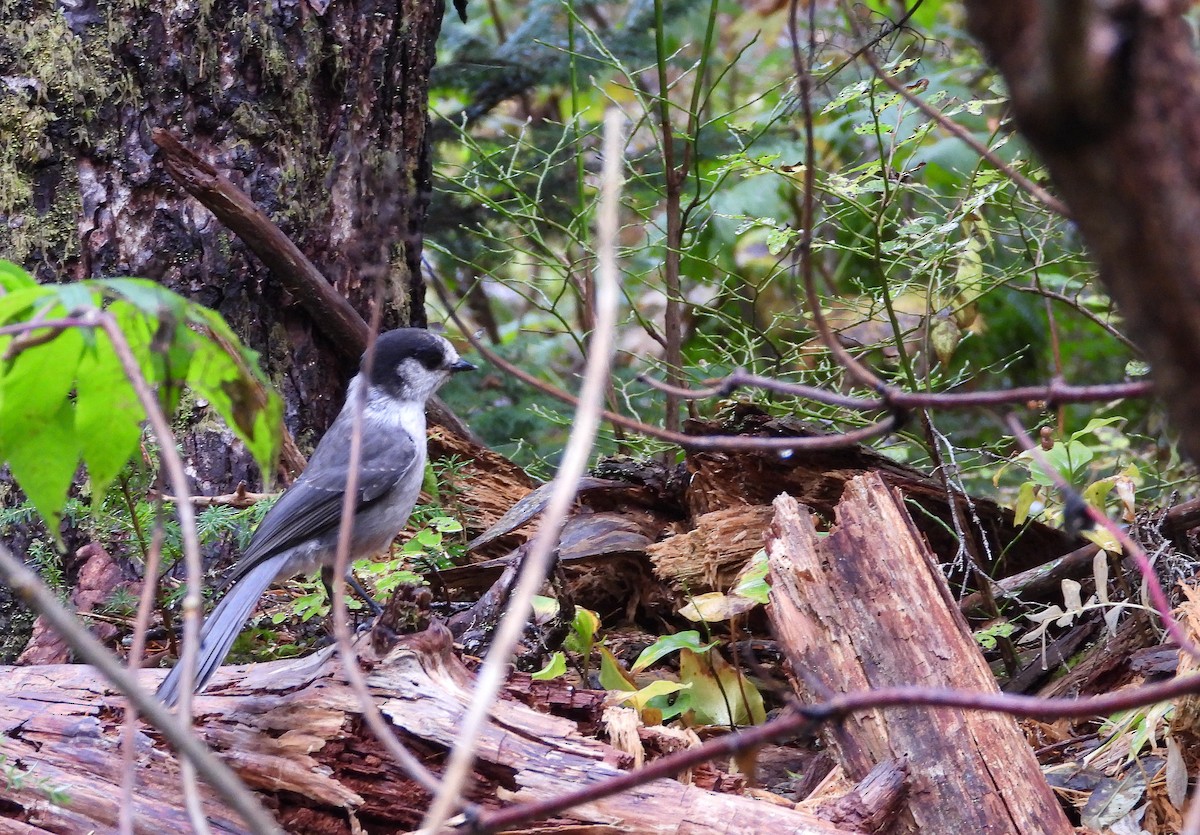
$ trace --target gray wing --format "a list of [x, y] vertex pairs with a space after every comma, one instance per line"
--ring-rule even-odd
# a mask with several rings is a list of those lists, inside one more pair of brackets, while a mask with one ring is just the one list
[[[303, 474], [281, 497], [259, 525], [242, 557], [230, 573], [228, 581], [236, 580], [264, 559], [336, 528], [340, 523], [347, 479], [351, 438], [349, 433], [339, 431], [336, 425], [323, 437]], [[413, 439], [405, 432], [364, 434], [358, 479], [356, 513], [383, 499], [408, 475], [418, 459]]]

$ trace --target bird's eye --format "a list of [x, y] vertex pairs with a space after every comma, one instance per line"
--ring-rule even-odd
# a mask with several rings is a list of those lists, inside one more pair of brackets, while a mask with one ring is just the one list
[[434, 345], [430, 345], [419, 349], [414, 353], [414, 357], [428, 370], [434, 370], [442, 366], [444, 355], [440, 346]]

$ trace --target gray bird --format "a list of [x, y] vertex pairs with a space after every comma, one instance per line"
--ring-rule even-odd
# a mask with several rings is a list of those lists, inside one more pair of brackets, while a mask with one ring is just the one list
[[[405, 525], [421, 490], [427, 453], [425, 403], [452, 373], [473, 369], [446, 339], [421, 329], [407, 328], [386, 332], [378, 337], [370, 377], [360, 370], [350, 384], [345, 405], [316, 448], [305, 470], [263, 519], [243, 555], [230, 572], [228, 591], [203, 624], [194, 689], [199, 693], [222, 662], [259, 599], [271, 582], [321, 568], [326, 590], [330, 590], [349, 465], [353, 418], [361, 387], [367, 386], [361, 426], [362, 446], [349, 557], [351, 561], [384, 551]], [[169, 707], [177, 701], [182, 670], [179, 664], [165, 677], [156, 694]]]

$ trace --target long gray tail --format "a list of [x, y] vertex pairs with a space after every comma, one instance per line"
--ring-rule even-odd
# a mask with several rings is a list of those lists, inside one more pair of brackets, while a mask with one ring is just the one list
[[[282, 559], [277, 557], [265, 560], [249, 570], [233, 584], [202, 626], [194, 688], [195, 692], [200, 692], [224, 659], [261, 596], [274, 579], [282, 564]], [[177, 702], [183, 669], [178, 663], [168, 674], [157, 690], [157, 696], [168, 708]]]

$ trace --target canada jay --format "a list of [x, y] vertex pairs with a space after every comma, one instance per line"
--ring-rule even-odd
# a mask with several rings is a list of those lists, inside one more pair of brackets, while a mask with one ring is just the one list
[[[305, 470], [266, 515], [245, 551], [230, 573], [228, 591], [203, 625], [194, 689], [201, 690], [225, 657], [262, 594], [273, 581], [322, 568], [322, 577], [329, 591], [348, 474], [354, 411], [362, 385], [367, 387], [361, 426], [361, 455], [349, 559], [354, 560], [382, 552], [405, 525], [421, 490], [427, 453], [425, 402], [452, 373], [472, 369], [447, 340], [422, 329], [408, 328], [386, 332], [378, 337], [370, 377], [361, 371], [350, 383], [345, 405], [316, 448]], [[161, 683], [157, 696], [170, 707], [177, 701], [182, 669], [178, 664]]]

